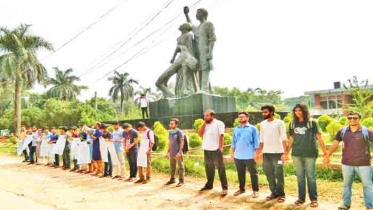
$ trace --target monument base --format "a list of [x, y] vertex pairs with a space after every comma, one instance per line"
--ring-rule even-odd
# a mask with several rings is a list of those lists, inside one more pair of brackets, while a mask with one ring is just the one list
[[209, 109], [213, 109], [217, 113], [235, 112], [236, 110], [235, 98], [231, 97], [225, 97], [204, 93], [197, 93], [187, 97], [166, 99], [162, 99], [158, 101], [154, 102], [150, 102], [149, 107], [150, 114], [150, 118], [176, 117], [177, 116], [199, 115], [203, 114], [205, 110]]

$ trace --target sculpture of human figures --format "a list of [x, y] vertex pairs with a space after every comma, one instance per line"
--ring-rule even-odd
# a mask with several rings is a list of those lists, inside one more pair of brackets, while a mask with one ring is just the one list
[[[210, 76], [210, 72], [213, 68], [212, 60], [213, 58], [213, 50], [216, 39], [216, 37], [213, 22], [207, 21], [208, 13], [206, 9], [201, 8], [197, 10], [196, 17], [200, 22], [200, 26], [193, 26], [193, 32], [195, 36], [195, 40], [197, 48], [198, 56], [196, 56], [199, 63], [198, 69], [199, 71], [199, 78], [200, 90], [203, 92], [210, 92], [210, 82], [209, 78]], [[188, 22], [191, 23], [191, 20], [189, 16], [189, 8], [184, 6], [184, 13]]]
[[[197, 66], [198, 62], [194, 55], [195, 51], [193, 41], [193, 34], [189, 33], [192, 29], [191, 23], [183, 23], [179, 28], [182, 34], [178, 37], [177, 42], [177, 46], [173, 56], [171, 60], [171, 66], [166, 70], [162, 74], [158, 79], [156, 83], [157, 88], [162, 92], [165, 98], [170, 98], [175, 96], [170, 90], [167, 86], [168, 80], [175, 74], [177, 74], [177, 79], [175, 89], [176, 97], [181, 97], [189, 95], [198, 91], [198, 82], [195, 75], [195, 71], [197, 70]], [[181, 53], [176, 60], [175, 59], [178, 53]]]

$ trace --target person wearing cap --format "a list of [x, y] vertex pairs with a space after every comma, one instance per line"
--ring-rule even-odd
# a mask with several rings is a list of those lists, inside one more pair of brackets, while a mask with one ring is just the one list
[[[72, 126], [71, 128], [70, 126], [70, 132], [71, 138], [79, 138], [79, 133], [77, 132], [77, 128], [76, 126]], [[69, 171], [71, 172], [78, 171], [79, 169], [79, 165], [76, 163], [78, 162], [77, 157], [74, 157], [73, 155], [73, 159], [74, 167]]]
[[124, 158], [123, 139], [123, 129], [121, 129], [117, 121], [113, 123], [114, 130], [112, 134], [113, 136], [114, 145], [119, 162], [119, 164], [114, 167], [114, 171], [115, 177], [114, 175], [113, 179], [117, 179], [122, 180], [125, 174], [125, 162]]
[[104, 164], [101, 157], [100, 144], [100, 140], [99, 140], [102, 135], [102, 131], [100, 130], [101, 124], [100, 122], [96, 122], [95, 127], [96, 130], [95, 130], [94, 134], [91, 133], [89, 134], [93, 141], [92, 145], [93, 145], [92, 157], [93, 161], [93, 167], [94, 175], [96, 175], [101, 178], [103, 177], [104, 169]]
[[126, 157], [129, 165], [130, 171], [130, 177], [125, 180], [125, 181], [130, 182], [134, 181], [136, 177], [137, 173], [137, 165], [138, 145], [138, 132], [134, 129], [132, 127], [129, 123], [124, 123], [123, 126], [124, 131], [123, 134], [123, 143], [126, 154]]
[[61, 128], [60, 126], [60, 133], [61, 135], [65, 135], [66, 140], [64, 149], [63, 152], [63, 165], [62, 169], [65, 170], [66, 170], [70, 169], [71, 165], [70, 154], [71, 150], [70, 149], [70, 144], [68, 140], [66, 139], [70, 139], [72, 137], [67, 133], [68, 129], [66, 126], [62, 126]]
[[[151, 179], [151, 156], [152, 148], [154, 144], [155, 140], [154, 139], [154, 134], [152, 130], [147, 127], [146, 126], [144, 122], [139, 122], [138, 127], [138, 129], [141, 133], [141, 142], [140, 147], [138, 153], [137, 163], [139, 175], [139, 179], [134, 183], [138, 183], [147, 184]], [[146, 180], [143, 172], [144, 168], [146, 168]]]

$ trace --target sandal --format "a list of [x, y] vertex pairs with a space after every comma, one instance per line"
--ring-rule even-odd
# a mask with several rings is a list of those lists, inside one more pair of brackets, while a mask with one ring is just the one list
[[311, 201], [311, 205], [310, 203], [311, 208], [317, 208], [318, 206], [318, 201]]
[[279, 197], [273, 196], [275, 195], [271, 195], [266, 197], [266, 201], [270, 201], [278, 198]]
[[[300, 206], [304, 204], [305, 202], [305, 201], [298, 199], [298, 201], [297, 199], [295, 203], [293, 203], [297, 206]], [[317, 201], [316, 200], [316, 202], [317, 202]], [[311, 202], [311, 204], [312, 204], [312, 203]]]
[[259, 192], [255, 191], [254, 190], [252, 197], [253, 198], [258, 198], [259, 196]]
[[285, 196], [280, 196], [282, 197], [278, 197], [277, 202], [280, 203], [284, 203], [285, 201]]
[[338, 207], [338, 210], [348, 210], [352, 207], [349, 205], [342, 205]]

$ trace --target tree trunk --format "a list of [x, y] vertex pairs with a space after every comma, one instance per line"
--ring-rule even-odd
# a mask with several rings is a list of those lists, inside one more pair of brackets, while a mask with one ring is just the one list
[[122, 96], [121, 98], [120, 107], [120, 111], [123, 115], [123, 104], [124, 100]]
[[21, 108], [22, 84], [19, 80], [20, 79], [16, 78], [15, 87], [15, 91], [14, 98], [15, 96], [14, 103], [14, 110], [15, 128], [16, 134], [18, 137], [20, 133], [21, 123]]

